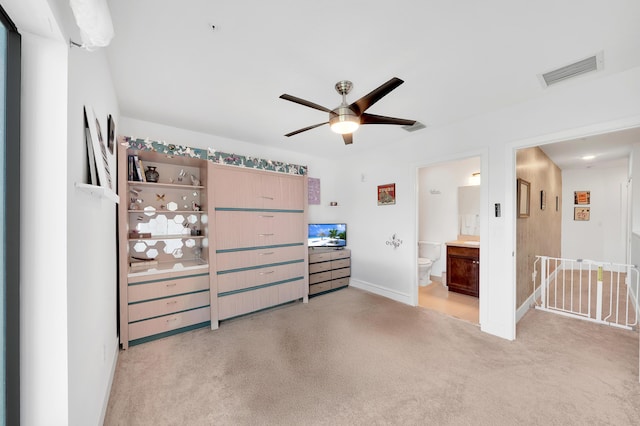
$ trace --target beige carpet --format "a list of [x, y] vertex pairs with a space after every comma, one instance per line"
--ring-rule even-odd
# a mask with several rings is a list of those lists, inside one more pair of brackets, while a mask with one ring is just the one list
[[350, 288], [311, 299], [308, 305], [299, 303], [222, 323], [218, 331], [202, 329], [134, 347], [120, 353], [105, 425], [524, 425], [636, 425], [640, 420], [640, 386], [638, 382], [638, 334], [532, 310], [519, 323], [517, 341], [510, 342], [481, 332], [477, 326], [422, 308], [414, 308], [356, 289]]

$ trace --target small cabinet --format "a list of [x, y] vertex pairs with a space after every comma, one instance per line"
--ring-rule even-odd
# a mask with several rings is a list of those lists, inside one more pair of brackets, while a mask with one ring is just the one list
[[448, 290], [451, 291], [476, 297], [479, 297], [479, 248], [468, 247], [452, 245], [447, 245], [447, 266], [446, 273]]
[[316, 295], [336, 289], [345, 287], [349, 285], [349, 278], [351, 274], [350, 249], [344, 249], [340, 250], [330, 249], [313, 248], [309, 250], [309, 295]]

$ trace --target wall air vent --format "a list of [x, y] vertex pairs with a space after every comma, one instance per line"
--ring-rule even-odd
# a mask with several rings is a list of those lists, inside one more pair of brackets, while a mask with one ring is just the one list
[[597, 54], [576, 62], [548, 72], [538, 75], [538, 78], [543, 88], [545, 88], [554, 84], [594, 71], [603, 69], [603, 53], [602, 51]]
[[402, 126], [403, 129], [409, 132], [413, 132], [418, 130], [426, 128], [426, 125], [417, 121], [412, 125], [410, 126]]

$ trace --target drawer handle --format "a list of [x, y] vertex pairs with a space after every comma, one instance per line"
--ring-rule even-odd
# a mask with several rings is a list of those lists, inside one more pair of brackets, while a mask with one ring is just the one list
[[166, 305], [172, 305], [177, 304], [177, 301], [175, 300], [167, 302], [166, 301]]
[[274, 252], [267, 252], [263, 253], [259, 253], [259, 256], [270, 255], [274, 254]]
[[166, 287], [174, 287], [178, 284], [174, 282], [175, 283], [170, 283], [166, 284]]
[[274, 197], [264, 196], [259, 196], [259, 198], [271, 200], [274, 200]]
[[260, 271], [259, 275], [265, 275], [272, 274], [276, 271], [271, 270], [273, 271], [261, 272]]
[[273, 233], [263, 233], [261, 234], [257, 234], [261, 237], [272, 236], [275, 234]]
[[261, 215], [258, 217], [265, 218], [274, 218], [274, 216], [272, 215]]
[[172, 322], [178, 321], [177, 320], [177, 318], [171, 318], [166, 320], [167, 323]]

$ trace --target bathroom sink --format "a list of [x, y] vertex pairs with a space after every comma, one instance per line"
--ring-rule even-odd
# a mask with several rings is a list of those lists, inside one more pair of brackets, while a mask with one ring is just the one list
[[463, 241], [464, 244], [473, 245], [479, 246], [480, 244], [480, 242], [478, 241]]

